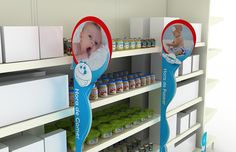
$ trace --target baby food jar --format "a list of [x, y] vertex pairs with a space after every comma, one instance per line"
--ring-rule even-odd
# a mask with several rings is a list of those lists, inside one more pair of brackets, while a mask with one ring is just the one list
[[135, 39], [130, 39], [130, 49], [135, 49], [136, 47], [136, 43]]
[[141, 47], [141, 39], [140, 38], [136, 40], [136, 49], [140, 49]]
[[132, 77], [130, 80], [129, 78], [129, 88], [131, 89], [135, 89], [135, 81]]
[[91, 91], [89, 99], [92, 100], [97, 100], [98, 98], [98, 90], [96, 86], [94, 86]]
[[146, 41], [147, 40], [143, 39], [141, 41], [141, 48], [146, 48], [147, 46]]
[[127, 80], [123, 80], [123, 89], [124, 91], [128, 91], [129, 89], [129, 81]]
[[116, 51], [116, 46], [117, 48], [116, 44], [117, 46], [115, 38], [112, 42], [112, 50], [115, 51]]
[[151, 74], [151, 83], [155, 83], [156, 81], [155, 75], [153, 74]]
[[108, 96], [108, 89], [106, 84], [100, 84], [99, 87], [99, 97], [102, 97], [103, 98]]
[[117, 49], [119, 51], [120, 51], [124, 49], [124, 44], [123, 40], [119, 39], [118, 39], [116, 44], [117, 44], [116, 50]]
[[141, 80], [138, 76], [136, 79], [135, 77], [135, 87], [137, 88], [141, 87]]
[[143, 76], [141, 78], [141, 86], [146, 86], [146, 78], [147, 77]]
[[156, 42], [154, 38], [152, 39], [151, 40], [151, 47], [155, 47], [156, 46]]
[[128, 80], [128, 77], [126, 76], [121, 77], [124, 79], [122, 80]]
[[129, 40], [125, 38], [124, 41], [124, 50], [129, 50], [130, 48], [130, 44]]
[[148, 75], [146, 77], [146, 84], [149, 85], [151, 84], [151, 77], [152, 76]]
[[108, 84], [108, 93], [109, 95], [113, 95], [116, 94], [116, 83], [114, 81], [110, 81]]
[[117, 79], [116, 84], [117, 93], [122, 93], [123, 91], [123, 84], [122, 80], [118, 80]]
[[152, 40], [151, 39], [147, 39], [147, 48], [150, 48], [152, 44]]

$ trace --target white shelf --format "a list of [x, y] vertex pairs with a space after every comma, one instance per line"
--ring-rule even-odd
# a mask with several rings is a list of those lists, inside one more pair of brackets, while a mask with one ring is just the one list
[[180, 141], [192, 133], [197, 130], [202, 126], [200, 125], [202, 124], [198, 123], [192, 127], [188, 130], [181, 134], [176, 136], [177, 137], [173, 139], [167, 143], [167, 146], [172, 145]]
[[74, 108], [69, 108], [57, 112], [51, 113], [46, 115], [31, 119], [21, 122], [9, 125], [10, 126], [1, 127], [0, 130], [0, 138], [1, 138], [18, 133], [23, 131], [37, 127], [55, 121], [68, 117], [74, 115]]
[[216, 113], [217, 111], [217, 109], [213, 108], [206, 107], [205, 110], [204, 120], [204, 124], [205, 124], [211, 120]]
[[124, 99], [138, 95], [144, 93], [157, 89], [161, 87], [161, 82], [156, 82], [156, 83], [139, 88], [123, 92], [124, 93], [120, 93], [115, 95], [110, 95], [106, 98], [100, 98], [97, 100], [91, 102], [91, 108], [93, 109], [106, 105], [119, 101]]
[[174, 109], [167, 112], [167, 117], [171, 117], [172, 115], [176, 114], [181, 111], [186, 109], [194, 105], [203, 101], [202, 97], [199, 97], [186, 103]]
[[199, 70], [194, 72], [193, 72], [189, 74], [184, 75], [176, 77], [176, 82], [178, 82], [189, 79], [195, 77], [199, 76], [205, 73], [204, 72], [203, 70]]
[[102, 150], [112, 145], [137, 133], [153, 125], [154, 125], [160, 121], [160, 119], [159, 115], [154, 116], [151, 120], [149, 120], [137, 126], [130, 129], [128, 129], [123, 132], [118, 134], [114, 134], [111, 138], [105, 139], [99, 139], [99, 143], [95, 145], [91, 146], [85, 146], [85, 149], [84, 147], [83, 152], [97, 152]]
[[161, 51], [161, 49], [158, 45], [157, 47], [149, 48], [138, 49], [130, 50], [114, 51], [112, 53], [112, 58], [118, 58], [132, 56], [142, 55], [156, 53], [160, 53]]

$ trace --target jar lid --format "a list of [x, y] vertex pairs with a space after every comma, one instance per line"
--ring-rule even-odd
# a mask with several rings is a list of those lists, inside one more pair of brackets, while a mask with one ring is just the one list
[[107, 85], [103, 83], [104, 84], [100, 84], [99, 87], [103, 86], [107, 86]]

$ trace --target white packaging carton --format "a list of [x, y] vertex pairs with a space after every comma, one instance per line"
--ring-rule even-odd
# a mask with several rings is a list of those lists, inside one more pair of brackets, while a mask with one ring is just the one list
[[200, 59], [200, 55], [193, 55], [192, 58], [192, 72], [198, 71], [199, 69]]
[[9, 148], [5, 145], [0, 143], [0, 152], [9, 152]]
[[189, 126], [190, 128], [194, 126], [195, 124], [196, 126], [197, 120], [197, 109], [189, 109], [191, 110], [187, 110], [185, 113], [189, 114]]
[[177, 114], [177, 133], [180, 134], [181, 134], [189, 129], [189, 114], [183, 113], [181, 112]]
[[193, 134], [186, 138], [177, 145], [176, 144], [175, 151], [172, 152], [191, 152], [195, 150], [196, 146], [196, 134]]
[[179, 69], [179, 74], [181, 75], [185, 75], [191, 73], [192, 69], [192, 57], [190, 56], [191, 57], [187, 57], [182, 63]]
[[188, 102], [197, 98], [198, 97], [199, 89], [199, 81], [197, 80], [198, 81], [194, 81], [189, 83], [189, 82], [178, 87], [177, 87], [175, 96], [174, 97], [168, 107], [167, 110], [168, 111], [172, 110]]
[[161, 46], [161, 35], [164, 28], [168, 23], [174, 20], [178, 19], [180, 18], [170, 17], [151, 17], [150, 20], [150, 36], [151, 38], [155, 38], [156, 41], [158, 46]]
[[39, 42], [38, 27], [36, 26], [3, 26], [2, 29], [3, 38], [2, 43], [3, 47], [3, 62], [9, 63], [10, 62], [14, 62], [31, 60], [35, 60], [39, 59]]
[[0, 64], [3, 62], [2, 57], [2, 47], [1, 34], [1, 29], [0, 32]]
[[177, 126], [177, 115], [176, 114], [168, 118], [167, 119], [169, 127], [170, 134], [169, 135], [169, 142], [172, 138], [173, 140], [176, 136]]
[[196, 42], [201, 42], [201, 29], [202, 25], [199, 23], [191, 23], [191, 24], [195, 31], [196, 35]]
[[43, 59], [48, 58], [61, 57], [64, 55], [63, 40], [63, 27], [61, 26], [40, 26], [39, 28], [40, 46], [40, 58]]
[[134, 17], [136, 18], [131, 18], [130, 21], [130, 37], [133, 38], [149, 38], [150, 32], [150, 18], [146, 17]]
[[0, 110], [0, 127], [32, 118], [50, 113], [67, 108], [69, 107], [68, 86], [68, 75], [51, 75], [49, 76], [37, 77], [30, 79], [17, 80], [13, 81], [5, 82], [0, 83], [0, 94], [1, 98], [0, 105], [1, 103]]
[[28, 134], [26, 134], [21, 136], [20, 136], [13, 139], [8, 140], [4, 142], [3, 143], [9, 147], [9, 151], [12, 152], [44, 152], [44, 144], [42, 139]]
[[44, 148], [45, 152], [66, 152], [67, 150], [67, 144], [66, 135], [66, 131], [62, 129], [60, 129], [55, 131], [54, 131], [50, 133], [40, 136], [44, 141]]

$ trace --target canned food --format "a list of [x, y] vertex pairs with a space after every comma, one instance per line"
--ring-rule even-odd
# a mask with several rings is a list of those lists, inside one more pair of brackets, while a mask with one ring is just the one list
[[109, 95], [113, 95], [116, 94], [116, 83], [113, 81], [112, 81], [108, 83], [108, 93]]
[[122, 93], [123, 91], [123, 84], [122, 80], [118, 80], [117, 79], [116, 84], [117, 93]]
[[124, 91], [128, 91], [129, 89], [129, 81], [127, 80], [123, 80], [123, 89]]
[[155, 83], [156, 81], [155, 75], [153, 73], [151, 76], [151, 83]]
[[138, 76], [136, 79], [135, 77], [135, 87], [137, 88], [141, 87], [141, 80]]
[[146, 86], [146, 77], [142, 76], [141, 79], [141, 86]]
[[99, 96], [104, 98], [105, 97], [109, 96], [108, 95], [108, 89], [106, 84], [100, 84], [99, 87]]
[[96, 86], [94, 86], [91, 91], [89, 99], [92, 100], [97, 100], [98, 98], [98, 90]]
[[135, 80], [133, 79], [129, 79], [129, 88], [131, 89], [135, 89]]
[[151, 84], [151, 77], [152, 76], [148, 75], [146, 77], [146, 84], [149, 85]]

